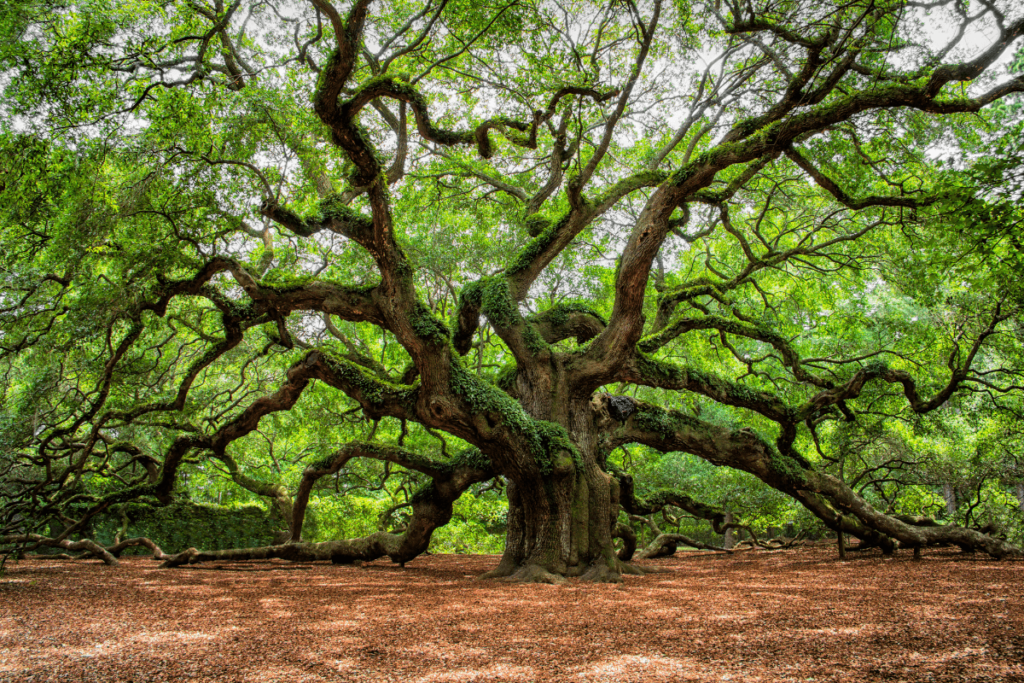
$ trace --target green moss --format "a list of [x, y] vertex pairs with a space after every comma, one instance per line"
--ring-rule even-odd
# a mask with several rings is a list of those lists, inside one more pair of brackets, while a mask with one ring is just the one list
[[460, 292], [459, 299], [459, 307], [472, 306], [478, 307], [481, 305], [483, 289], [489, 278], [483, 278], [483, 279], [472, 282], [464, 286]]
[[335, 454], [331, 454], [310, 462], [306, 464], [306, 469], [311, 470], [329, 470], [332, 466], [333, 462], [335, 458]]
[[544, 230], [550, 226], [551, 221], [539, 214], [532, 214], [523, 218], [523, 224], [530, 236], [535, 237], [541, 234]]
[[442, 321], [435, 317], [428, 307], [419, 301], [414, 312], [409, 319], [410, 325], [419, 337], [438, 343], [447, 343], [451, 335], [449, 329]]
[[[329, 219], [344, 220], [349, 219], [355, 216], [362, 216], [358, 212], [354, 210], [342, 201], [342, 196], [338, 193], [332, 193], [322, 198], [319, 202], [318, 206], [320, 215], [322, 219]], [[347, 166], [351, 166], [351, 162], [346, 162]], [[354, 165], [351, 170], [354, 171]]]
[[623, 179], [611, 186], [590, 203], [599, 206], [608, 201], [612, 201], [638, 188], [656, 186], [667, 178], [668, 174], [662, 171], [644, 171]]
[[[507, 278], [499, 275], [482, 279], [464, 286], [460, 294], [460, 308], [471, 307], [478, 307], [481, 311], [496, 328], [512, 328], [522, 322], [517, 303], [512, 294]], [[549, 345], [529, 323], [523, 327], [523, 335], [527, 348], [534, 353], [539, 353], [550, 349]]]
[[746, 405], [764, 402], [772, 398], [744, 384], [736, 382], [693, 368], [682, 368], [654, 358], [639, 351], [637, 357], [637, 365], [642, 375], [655, 381], [660, 380], [675, 383], [711, 396], [717, 400], [726, 400], [731, 404]]
[[474, 412], [497, 416], [503, 426], [524, 438], [541, 472], [547, 476], [561, 465], [573, 464], [577, 467], [582, 466], [582, 459], [565, 429], [557, 424], [531, 418], [516, 401], [495, 386], [478, 378], [457, 363], [452, 363], [450, 379], [452, 391], [467, 401]]
[[525, 246], [506, 270], [506, 275], [514, 275], [528, 268], [535, 258], [554, 241], [560, 230], [570, 221], [568, 213], [556, 222], [550, 224]]
[[872, 377], [880, 376], [888, 372], [889, 368], [888, 364], [884, 360], [876, 359], [865, 365], [864, 369], [865, 373]]
[[464, 467], [487, 471], [491, 469], [491, 464], [490, 460], [483, 452], [476, 448], [469, 448], [457, 454], [450, 462], [452, 468], [462, 468]]
[[518, 368], [515, 363], [511, 363], [501, 368], [498, 373], [495, 382], [498, 387], [504, 391], [511, 391], [518, 375]]
[[301, 288], [316, 280], [316, 277], [310, 274], [295, 274], [292, 270], [275, 268], [269, 271], [259, 282], [260, 286], [280, 292], [284, 292]]
[[396, 401], [404, 403], [414, 401], [419, 388], [419, 381], [409, 386], [394, 384], [381, 380], [360, 366], [347, 360], [334, 357], [323, 353], [327, 364], [336, 376], [358, 391], [365, 401], [376, 406], [382, 406], [389, 401]]
[[330, 54], [328, 58], [321, 68], [316, 87], [313, 94], [313, 101], [315, 105], [320, 102], [324, 96], [324, 89], [326, 86], [327, 79], [335, 70], [341, 59], [340, 50], [336, 48]]
[[776, 448], [765, 442], [765, 447], [768, 454], [768, 460], [769, 468], [778, 475], [797, 482], [804, 482], [806, 478], [804, 471], [799, 462], [793, 458], [788, 457], [779, 452]]
[[766, 453], [768, 469], [777, 475], [791, 482], [805, 482], [805, 473], [799, 461], [782, 453], [764, 437], [753, 429], [747, 428], [736, 430], [710, 423], [682, 413], [663, 409], [641, 403], [637, 405], [637, 410], [631, 417], [637, 427], [644, 431], [652, 432], [669, 441], [679, 432], [696, 432], [719, 438], [727, 435], [729, 439], [748, 445], [752, 438]]
[[636, 410], [631, 417], [635, 424], [642, 430], [656, 433], [667, 439], [680, 430], [707, 430], [710, 426], [697, 419], [681, 413], [671, 412], [645, 404], [639, 403]]
[[508, 328], [514, 326], [520, 318], [517, 304], [512, 295], [507, 278], [499, 276], [484, 279], [480, 298], [481, 310], [496, 327]]
[[522, 433], [528, 433], [531, 420], [516, 401], [493, 385], [478, 378], [467, 370], [459, 363], [451, 363], [450, 386], [454, 393], [466, 400], [474, 411], [498, 414], [506, 426]]
[[545, 459], [540, 463], [542, 472], [549, 475], [555, 466], [566, 466], [569, 462], [560, 462], [567, 458], [577, 470], [583, 467], [582, 457], [578, 450], [572, 442], [566, 429], [557, 423], [535, 419], [535, 426], [542, 443]]
[[550, 350], [550, 346], [537, 331], [532, 324], [527, 323], [524, 327], [524, 341], [526, 346], [532, 353], [537, 354]]
[[568, 324], [569, 320], [568, 311], [561, 307], [556, 306], [548, 311], [547, 317], [553, 325], [560, 326]]
[[648, 355], [642, 352], [638, 352], [636, 357], [637, 367], [642, 376], [654, 379], [660, 379], [680, 382], [684, 382], [688, 380], [688, 373], [683, 369], [675, 365], [655, 359]]
[[545, 318], [550, 321], [553, 325], [559, 326], [568, 324], [570, 314], [575, 313], [581, 313], [589, 315], [600, 321], [602, 324], [607, 325], [606, 319], [595, 310], [586, 304], [570, 302], [559, 304], [543, 312], [535, 317], [536, 319]]

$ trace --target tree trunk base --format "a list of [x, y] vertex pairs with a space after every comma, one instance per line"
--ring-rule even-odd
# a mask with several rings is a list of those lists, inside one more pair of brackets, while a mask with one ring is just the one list
[[591, 583], [622, 583], [624, 575], [638, 576], [669, 571], [659, 567], [643, 567], [627, 562], [615, 559], [612, 566], [604, 562], [597, 562], [591, 565], [577, 565], [569, 568], [563, 573], [557, 573], [536, 564], [528, 564], [520, 566], [503, 563], [497, 567], [477, 577], [478, 580], [494, 579], [517, 583], [543, 583], [557, 585], [562, 585], [570, 578], [577, 578], [581, 581]]

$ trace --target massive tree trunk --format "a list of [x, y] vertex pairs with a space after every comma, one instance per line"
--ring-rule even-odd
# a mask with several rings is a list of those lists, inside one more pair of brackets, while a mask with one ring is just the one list
[[619, 581], [622, 564], [617, 558], [611, 542], [611, 533], [618, 507], [614, 494], [618, 484], [592, 463], [576, 471], [548, 476], [511, 481], [508, 488], [509, 508], [505, 550], [498, 568], [486, 574], [485, 578], [509, 576], [515, 580], [557, 582], [566, 576], [582, 576], [588, 580]]
[[556, 359], [551, 368], [517, 380], [517, 399], [531, 417], [560, 425], [567, 431], [576, 452], [565, 458], [532, 466], [510, 468], [502, 473], [509, 480], [508, 493], [509, 509], [505, 551], [497, 568], [485, 574], [484, 578], [509, 577], [514, 580], [557, 583], [568, 577], [582, 576], [585, 580], [619, 582], [622, 572], [640, 573], [619, 560], [611, 540], [619, 509], [619, 483], [605, 471], [590, 399], [572, 395], [570, 380]]

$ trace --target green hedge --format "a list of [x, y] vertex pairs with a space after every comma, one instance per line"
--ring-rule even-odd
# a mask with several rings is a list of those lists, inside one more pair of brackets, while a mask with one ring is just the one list
[[[276, 533], [284, 528], [283, 523], [273, 514], [256, 506], [230, 507], [197, 504], [190, 501], [177, 501], [167, 506], [158, 506], [135, 502], [125, 504], [94, 520], [91, 525], [90, 537], [106, 546], [112, 543], [123, 522], [122, 514], [128, 517], [127, 533], [122, 538], [145, 536], [150, 538], [166, 552], [175, 553], [191, 547], [207, 550], [261, 546], [272, 543]], [[129, 548], [125, 554], [149, 554], [146, 548]]]

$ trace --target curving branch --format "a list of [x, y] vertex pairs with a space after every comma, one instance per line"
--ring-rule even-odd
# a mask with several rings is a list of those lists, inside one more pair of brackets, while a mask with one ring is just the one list
[[906, 371], [891, 368], [883, 362], [877, 361], [859, 370], [845, 383], [817, 394], [796, 410], [796, 417], [801, 421], [815, 415], [825, 408], [858, 397], [870, 380], [878, 379], [902, 386], [904, 394], [912, 410], [918, 414], [928, 413], [944, 405], [955, 392], [962, 387], [965, 381], [970, 381], [971, 367], [986, 339], [996, 334], [998, 325], [1010, 317], [1001, 301], [993, 312], [990, 322], [975, 339], [967, 353], [957, 365], [961, 349], [956, 347], [949, 360], [951, 375], [946, 385], [930, 398], [926, 399], [920, 396], [916, 382], [911, 374]]
[[493, 154], [493, 146], [490, 140], [490, 130], [501, 132], [514, 145], [529, 149], [536, 149], [538, 132], [541, 126], [553, 117], [561, 100], [569, 96], [587, 97], [599, 103], [603, 102], [619, 93], [615, 90], [603, 93], [594, 89], [571, 86], [563, 86], [551, 97], [547, 110], [535, 110], [530, 121], [520, 121], [507, 116], [493, 117], [482, 122], [471, 130], [458, 131], [439, 128], [432, 122], [426, 99], [413, 84], [396, 76], [381, 76], [362, 85], [352, 97], [340, 106], [346, 117], [354, 117], [369, 104], [380, 98], [388, 98], [405, 103], [412, 111], [418, 132], [423, 139], [444, 146], [476, 146], [479, 156], [488, 160]]
[[657, 388], [698, 393], [723, 404], [752, 410], [780, 424], [789, 424], [795, 422], [795, 410], [781, 398], [764, 391], [754, 389], [744, 384], [693, 368], [679, 366], [668, 362], [655, 359], [642, 353], [637, 353], [613, 375], [613, 380]]
[[629, 474], [622, 472], [614, 472], [620, 487], [620, 503], [624, 511], [634, 516], [648, 516], [661, 512], [666, 506], [673, 506], [681, 509], [696, 518], [708, 520], [716, 533], [721, 534], [726, 530], [722, 526], [726, 521], [726, 515], [723, 511], [700, 502], [676, 490], [663, 489], [652, 492], [642, 498], [635, 495], [633, 478]]
[[476, 449], [467, 450], [449, 459], [439, 458], [414, 452], [398, 447], [369, 442], [353, 442], [344, 445], [329, 456], [306, 467], [296, 493], [290, 528], [293, 542], [299, 541], [310, 494], [315, 484], [321, 478], [338, 472], [353, 458], [362, 457], [393, 463], [428, 476], [434, 481], [424, 491], [431, 495], [440, 494], [440, 488], [449, 487], [454, 482], [459, 495], [471, 484], [487, 480], [494, 476], [488, 460]]
[[316, 216], [301, 217], [285, 207], [281, 206], [274, 200], [265, 200], [260, 207], [261, 214], [297, 235], [303, 237], [309, 237], [325, 229], [348, 238], [365, 247], [371, 244], [373, 225], [372, 219], [348, 207], [339, 195], [331, 194], [321, 200], [320, 211]]
[[[828, 80], [833, 86], [797, 106], [791, 99], [800, 93], [804, 78], [798, 75], [778, 104], [764, 115], [750, 118], [738, 123], [721, 142], [680, 168], [652, 195], [640, 216], [625, 247], [616, 279], [614, 308], [607, 328], [590, 347], [589, 360], [606, 368], [617, 367], [631, 354], [642, 333], [644, 293], [654, 260], [671, 227], [670, 218], [677, 207], [712, 184], [717, 173], [731, 166], [751, 161], [789, 148], [794, 142], [847, 120], [861, 112], [878, 109], [908, 108], [933, 113], [973, 112], [1011, 93], [1024, 91], [1024, 75], [1013, 78], [976, 97], [938, 97], [944, 84], [974, 77], [990, 66], [1012, 41], [1024, 34], [1024, 18], [1004, 28], [996, 44], [971, 63], [937, 68], [926, 83], [878, 84], [836, 93], [834, 78]], [[813, 51], [820, 40], [802, 41]]]
[[[232, 561], [277, 558], [299, 561], [329, 560], [336, 564], [370, 561], [386, 555], [402, 566], [427, 550], [433, 530], [449, 522], [453, 511], [453, 504], [470, 485], [491, 479], [495, 475], [479, 451], [467, 451], [449, 460], [440, 460], [401, 449], [373, 443], [350, 443], [320, 463], [309, 466], [305, 471], [296, 496], [292, 522], [292, 542], [282, 545], [203, 552], [192, 548], [167, 559], [161, 567], [171, 567], [206, 561]], [[336, 472], [353, 457], [367, 457], [398, 464], [428, 474], [433, 480], [417, 491], [411, 499], [412, 517], [405, 531], [399, 534], [382, 531], [360, 538], [319, 543], [299, 543], [304, 514], [312, 486], [319, 478]]]
[[830, 386], [829, 382], [808, 372], [803, 366], [801, 358], [790, 342], [777, 332], [765, 326], [725, 318], [720, 316], [710, 315], [699, 318], [679, 318], [657, 333], [644, 338], [638, 344], [638, 350], [649, 353], [661, 348], [670, 341], [681, 335], [692, 331], [712, 329], [766, 343], [779, 352], [785, 365], [799, 381], [822, 387]]
[[[997, 558], [1024, 556], [1024, 551], [1009, 543], [973, 530], [955, 526], [925, 527], [907, 523], [878, 511], [840, 479], [816, 471], [781, 453], [751, 429], [734, 430], [642, 402], [635, 402], [635, 409], [624, 422], [615, 421], [609, 416], [605, 422], [607, 447], [612, 448], [628, 443], [641, 443], [663, 452], [682, 451], [696, 455], [716, 465], [722, 465], [749, 472], [771, 486], [794, 497], [833, 529], [848, 531], [877, 545], [891, 544], [890, 538], [907, 547], [947, 543], [984, 551]], [[848, 516], [854, 524], [843, 523]]]
[[606, 322], [602, 316], [587, 306], [570, 304], [559, 304], [528, 318], [540, 335], [548, 344], [553, 344], [568, 338], [575, 338], [576, 342], [581, 345], [595, 337], [605, 328]]
[[894, 207], [917, 208], [928, 206], [939, 200], [938, 196], [915, 197], [870, 195], [862, 198], [855, 198], [842, 189], [838, 184], [814, 166], [795, 148], [795, 147], [791, 146], [785, 150], [784, 154], [795, 163], [811, 177], [816, 183], [835, 197], [837, 201], [852, 210], [858, 210], [873, 206], [885, 206]]
[[524, 299], [532, 285], [543, 271], [583, 230], [606, 213], [628, 195], [641, 189], [656, 187], [668, 178], [668, 174], [661, 171], [640, 171], [621, 180], [604, 190], [596, 197], [588, 198], [579, 193], [568, 211], [552, 221], [536, 216], [529, 217], [527, 221], [531, 234], [537, 234], [516, 256], [505, 270], [511, 281], [513, 294], [518, 301]]

